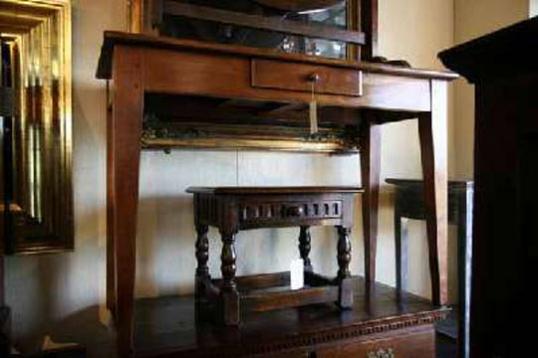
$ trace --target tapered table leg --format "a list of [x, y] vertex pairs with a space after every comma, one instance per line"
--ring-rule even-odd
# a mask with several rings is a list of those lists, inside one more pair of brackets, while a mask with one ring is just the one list
[[447, 254], [448, 250], [447, 231], [448, 222], [447, 211], [448, 194], [447, 179], [447, 127], [446, 84], [432, 79], [432, 106], [431, 113], [424, 113], [419, 116], [419, 129], [424, 180], [425, 207], [426, 211], [430, 269], [432, 284], [432, 300], [434, 304], [443, 305], [447, 304], [447, 293], [448, 289], [447, 278]]
[[380, 178], [381, 142], [381, 129], [379, 125], [374, 122], [375, 116], [371, 114], [366, 116], [361, 135], [361, 167], [362, 185], [365, 191], [362, 197], [363, 228], [364, 232], [365, 266], [365, 277], [367, 286], [371, 286], [375, 283], [376, 271], [376, 263], [378, 220], [379, 194]]
[[222, 242], [223, 244], [221, 258], [221, 269], [223, 281], [221, 289], [221, 307], [225, 326], [226, 325], [238, 325], [240, 320], [239, 303], [239, 296], [235, 280], [236, 269], [235, 232], [221, 232]]
[[129, 357], [133, 352], [133, 324], [136, 240], [137, 215], [139, 180], [141, 124], [143, 113], [142, 57], [139, 49], [120, 46], [114, 50], [114, 60], [113, 79], [115, 88], [112, 115], [108, 123], [107, 184], [107, 229], [109, 244], [108, 248], [113, 250], [112, 257], [107, 262], [115, 267], [107, 269], [109, 286], [115, 285], [115, 292], [109, 292], [109, 301], [114, 301], [117, 335], [118, 356]]
[[408, 263], [408, 219], [401, 216], [401, 214], [398, 208], [398, 203], [396, 205], [394, 217], [395, 235], [396, 270], [396, 288], [398, 292], [407, 291]]

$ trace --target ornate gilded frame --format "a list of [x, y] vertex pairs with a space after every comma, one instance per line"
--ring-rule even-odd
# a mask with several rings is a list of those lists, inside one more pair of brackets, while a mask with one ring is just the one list
[[13, 183], [6, 193], [9, 210], [5, 210], [4, 231], [5, 235], [3, 239], [6, 254], [27, 254], [65, 251], [74, 249], [73, 199], [72, 182], [72, 117], [71, 0], [0, 0], [0, 34], [11, 41], [10, 47], [12, 63], [13, 89], [15, 96], [15, 114], [8, 124], [12, 126], [10, 133], [4, 132], [5, 137], [10, 134], [11, 166], [4, 169], [4, 175]]

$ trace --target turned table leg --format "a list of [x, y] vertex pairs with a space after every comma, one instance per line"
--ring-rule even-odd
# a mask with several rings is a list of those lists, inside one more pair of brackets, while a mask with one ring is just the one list
[[140, 140], [142, 129], [141, 120], [143, 116], [142, 56], [140, 50], [119, 46], [114, 51], [113, 81], [115, 86], [112, 114], [108, 123], [107, 168], [107, 227], [109, 256], [107, 262], [114, 267], [107, 268], [108, 292], [107, 300], [115, 315], [117, 334], [118, 356], [127, 357], [133, 355], [133, 324], [136, 242], [138, 194], [140, 158]]
[[338, 305], [342, 308], [351, 308], [353, 304], [353, 293], [351, 275], [349, 267], [351, 259], [351, 242], [349, 237], [350, 233], [350, 228], [339, 226], [337, 228], [338, 235], [337, 254], [338, 266], [337, 281], [339, 284], [339, 296]]
[[206, 290], [206, 284], [210, 278], [209, 273], [209, 269], [207, 265], [209, 254], [208, 227], [207, 225], [196, 224], [197, 239], [195, 246], [197, 265], [195, 280], [195, 297], [197, 301], [205, 296]]
[[430, 269], [432, 284], [432, 302], [437, 305], [446, 305], [448, 288], [447, 279], [447, 260], [448, 242], [447, 238], [448, 220], [447, 148], [446, 83], [432, 80], [432, 108], [430, 113], [422, 113], [419, 117], [419, 129], [424, 180], [425, 207], [426, 211]]
[[239, 296], [235, 280], [236, 268], [235, 235], [233, 232], [221, 232], [221, 236], [223, 244], [221, 256], [221, 270], [223, 280], [221, 290], [221, 307], [225, 326], [226, 325], [238, 325], [240, 320], [239, 305]]
[[311, 249], [311, 241], [310, 226], [300, 226], [299, 244], [299, 248], [300, 256], [304, 262], [304, 270], [309, 272], [313, 272], [313, 268], [309, 256]]

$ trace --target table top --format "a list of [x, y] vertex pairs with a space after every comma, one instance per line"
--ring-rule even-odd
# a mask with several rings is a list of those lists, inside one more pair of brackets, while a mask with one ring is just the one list
[[128, 33], [127, 32], [105, 31], [97, 72], [97, 79], [110, 79], [112, 71], [112, 56], [115, 45], [133, 46], [174, 50], [196, 50], [202, 52], [229, 54], [240, 56], [277, 59], [287, 61], [351, 68], [364, 71], [419, 78], [428, 78], [452, 81], [460, 76], [450, 71], [423, 69], [401, 67], [392, 65], [373, 63], [363, 61], [345, 60], [324, 58], [310, 55], [287, 53], [274, 49], [267, 49], [225, 44], [221, 44], [188, 39], [179, 39], [170, 37]]
[[359, 193], [364, 192], [364, 188], [357, 186], [285, 186], [273, 187], [267, 186], [253, 187], [227, 186], [225, 187], [189, 187], [186, 191], [187, 193], [196, 194], [229, 195], [284, 195], [319, 194], [352, 193]]

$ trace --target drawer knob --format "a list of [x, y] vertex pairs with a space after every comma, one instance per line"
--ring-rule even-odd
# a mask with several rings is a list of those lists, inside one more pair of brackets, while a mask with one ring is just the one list
[[299, 217], [303, 215], [304, 211], [303, 207], [301, 206], [289, 206], [291, 207], [287, 207], [285, 211], [286, 216], [291, 217]]
[[380, 349], [376, 351], [371, 351], [367, 353], [367, 358], [395, 358], [395, 356], [392, 348], [387, 348], [389, 349]]
[[308, 76], [308, 81], [314, 83], [316, 83], [320, 81], [320, 75], [316, 73], [313, 73]]

